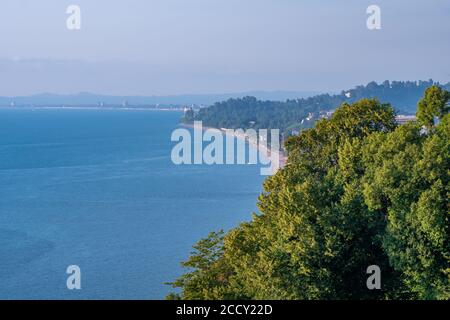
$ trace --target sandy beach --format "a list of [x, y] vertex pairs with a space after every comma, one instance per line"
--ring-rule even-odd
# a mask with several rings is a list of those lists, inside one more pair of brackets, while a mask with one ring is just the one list
[[[276, 159], [272, 155], [272, 151], [270, 147], [258, 142], [257, 139], [253, 139], [247, 135], [237, 132], [233, 129], [230, 129], [234, 131], [231, 135], [235, 138], [245, 141], [249, 144], [249, 146], [256, 149], [261, 156], [267, 157], [270, 161], [274, 161]], [[287, 163], [287, 157], [283, 151], [279, 150], [277, 153], [278, 157], [279, 165], [278, 169], [282, 169]], [[212, 127], [202, 126], [202, 131], [211, 130], [216, 130], [221, 133], [225, 136], [230, 134], [226, 128], [216, 128]], [[194, 129], [194, 124], [181, 124], [182, 128], [183, 127]]]

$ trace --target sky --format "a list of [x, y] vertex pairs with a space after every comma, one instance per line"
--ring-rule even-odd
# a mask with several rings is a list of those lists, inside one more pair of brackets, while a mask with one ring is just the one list
[[[273, 91], [278, 90], [335, 92], [372, 81], [433, 79], [442, 82], [450, 82], [450, 0], [320, 0], [53, 0], [1, 0], [0, 5], [0, 96], [17, 96], [48, 92], [57, 94], [84, 92], [117, 95], [166, 95], [241, 92], [258, 90]], [[366, 25], [368, 5], [377, 4], [381, 10], [381, 30], [369, 30]], [[68, 5], [78, 5], [81, 10], [81, 30], [69, 30], [65, 23], [69, 16], [66, 12]]]

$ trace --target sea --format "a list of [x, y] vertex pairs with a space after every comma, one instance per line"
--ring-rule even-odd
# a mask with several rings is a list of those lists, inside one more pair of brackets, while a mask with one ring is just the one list
[[[169, 292], [178, 292], [166, 283], [174, 280], [184, 272], [180, 263], [188, 258], [194, 244], [212, 231], [227, 230], [251, 219], [252, 213], [257, 211], [256, 203], [264, 180], [258, 165], [174, 165], [171, 159], [171, 151], [176, 143], [171, 141], [171, 133], [178, 128], [182, 113], [177, 111], [72, 109], [37, 109], [3, 108], [0, 112], [0, 299], [163, 299]], [[68, 266], [78, 266], [80, 271], [80, 289], [68, 289]]]

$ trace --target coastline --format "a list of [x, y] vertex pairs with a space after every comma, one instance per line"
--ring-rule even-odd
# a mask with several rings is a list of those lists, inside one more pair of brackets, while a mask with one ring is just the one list
[[72, 106], [16, 106], [13, 107], [9, 106], [0, 106], [0, 110], [41, 110], [43, 109], [48, 110], [52, 109], [57, 110], [113, 110], [136, 111], [163, 111], [182, 112], [182, 109], [166, 108], [156, 108], [134, 107], [104, 107]]
[[[257, 139], [249, 139], [247, 135], [237, 133], [235, 130], [231, 136], [237, 139], [243, 140], [249, 144], [249, 146], [257, 150], [259, 155], [263, 154], [263, 156], [268, 158], [271, 162], [274, 160], [271, 154], [272, 152], [270, 146], [265, 146], [258, 143]], [[288, 156], [280, 149], [277, 153], [278, 154], [279, 166], [278, 168], [280, 169], [284, 168], [287, 164]], [[211, 130], [216, 130], [225, 136], [231, 134], [227, 133], [225, 128], [218, 128], [212, 127], [202, 126], [202, 131]], [[179, 126], [187, 128], [194, 129], [194, 124], [180, 123]]]

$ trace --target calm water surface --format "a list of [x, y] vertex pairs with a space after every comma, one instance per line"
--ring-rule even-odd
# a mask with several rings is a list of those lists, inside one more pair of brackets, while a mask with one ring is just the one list
[[[170, 140], [171, 133], [176, 128], [181, 114], [177, 112], [102, 110], [41, 110], [0, 109], [0, 299], [161, 299], [172, 289], [163, 283], [172, 280], [182, 272], [179, 262], [187, 258], [193, 244], [213, 230], [230, 228], [250, 218], [263, 182], [257, 166], [174, 166], [170, 159], [170, 151], [174, 144]], [[74, 264], [80, 266], [82, 275], [82, 290], [69, 291], [66, 286], [66, 267]]]

